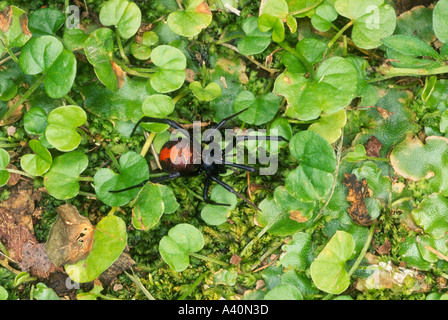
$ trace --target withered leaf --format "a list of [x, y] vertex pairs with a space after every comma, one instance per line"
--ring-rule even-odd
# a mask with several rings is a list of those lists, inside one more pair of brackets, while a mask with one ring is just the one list
[[46, 244], [45, 249], [49, 257], [54, 264], [59, 267], [65, 264], [73, 264], [83, 259], [85, 259], [91, 250], [93, 243], [93, 234], [94, 228], [86, 217], [81, 216], [75, 206], [64, 204], [57, 208], [58, 218], [51, 228], [49, 236]]
[[0, 11], [0, 30], [4, 33], [8, 32], [12, 23], [12, 6], [8, 6], [2, 11]]
[[294, 220], [300, 223], [303, 223], [307, 221], [309, 219], [306, 216], [302, 215], [301, 211], [299, 210], [292, 210], [294, 211], [290, 211], [289, 214], [290, 219]]
[[22, 33], [26, 35], [31, 37], [32, 35], [32, 34], [28, 28], [28, 18], [26, 14], [24, 12], [19, 18], [20, 26]]
[[349, 192], [347, 196], [346, 200], [351, 203], [348, 213], [353, 222], [361, 226], [370, 226], [375, 222], [369, 217], [365, 202], [365, 198], [368, 197], [368, 192], [367, 181], [364, 177], [361, 181], [358, 181], [356, 175], [352, 174], [344, 173], [344, 177], [343, 184], [347, 187]]
[[371, 136], [365, 145], [366, 155], [370, 157], [380, 157], [380, 152], [382, 145], [382, 144], [375, 136]]

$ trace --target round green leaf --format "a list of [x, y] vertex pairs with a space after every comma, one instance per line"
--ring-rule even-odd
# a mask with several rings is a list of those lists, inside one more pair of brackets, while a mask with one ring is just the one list
[[180, 272], [186, 269], [189, 264], [189, 252], [196, 252], [202, 249], [204, 245], [204, 239], [200, 231], [192, 225], [186, 224], [179, 224], [169, 230], [168, 234], [162, 238], [159, 244], [159, 251], [164, 261], [176, 272]]
[[8, 296], [8, 292], [7, 291], [4, 287], [0, 286], [0, 300], [7, 300]]
[[239, 41], [237, 46], [240, 53], [247, 56], [257, 54], [262, 52], [268, 47], [271, 42], [271, 32], [262, 32], [258, 27], [257, 17], [248, 17], [244, 22], [242, 28], [246, 36]]
[[0, 100], [3, 101], [7, 101], [13, 99], [16, 95], [18, 91], [19, 86], [11, 79], [7, 77], [1, 77], [0, 80]]
[[65, 16], [58, 10], [51, 8], [43, 8], [36, 11], [31, 12], [28, 23], [28, 27], [34, 38], [43, 35], [53, 35], [61, 28], [65, 21]]
[[74, 82], [76, 76], [77, 64], [76, 59], [73, 53], [67, 50], [63, 50], [58, 57], [47, 71], [46, 73], [46, 77], [44, 81], [45, 90], [50, 97], [55, 98], [61, 98], [65, 96], [71, 89]]
[[151, 61], [159, 68], [153, 75], [150, 80], [151, 86], [157, 91], [161, 93], [167, 93], [179, 89], [182, 85], [184, 83], [185, 77], [186, 59], [183, 53], [179, 49], [166, 45], [160, 45], [151, 52]]
[[190, 83], [189, 87], [192, 91], [195, 96], [201, 101], [209, 101], [213, 100], [221, 95], [221, 88], [217, 83], [213, 82], [209, 83], [205, 88], [203, 88], [201, 82], [197, 81], [193, 81], [195, 82]]
[[33, 38], [27, 42], [25, 46], [22, 49], [19, 59], [19, 64], [21, 68], [26, 74], [33, 75], [45, 72], [50, 68], [62, 52], [63, 50], [63, 44], [56, 38], [52, 36], [40, 36], [42, 37]]
[[442, 195], [438, 194], [432, 194], [432, 195], [425, 197], [416, 209], [412, 210], [412, 216], [415, 220], [416, 224], [423, 228], [423, 230], [434, 238], [437, 239], [444, 237], [448, 232], [448, 222], [446, 218], [446, 213], [448, 209], [448, 199]]
[[76, 130], [76, 128], [84, 124], [87, 120], [87, 116], [84, 110], [77, 106], [69, 105], [65, 106], [59, 107], [50, 112], [48, 116], [48, 125], [45, 131], [45, 135], [49, 143], [59, 150], [65, 152], [73, 150], [78, 147], [81, 140], [81, 137]]
[[99, 222], [95, 228], [93, 246], [87, 258], [72, 265], [65, 265], [65, 270], [72, 280], [81, 283], [89, 282], [94, 280], [102, 273], [112, 265], [121, 254], [126, 246], [127, 242], [126, 223], [120, 218], [114, 215], [105, 217]]
[[170, 29], [175, 33], [182, 36], [188, 37], [192, 37], [198, 34], [211, 23], [212, 19], [212, 14], [208, 5], [206, 1], [202, 0], [188, 0], [184, 11], [176, 11], [169, 14], [167, 19], [167, 23]]
[[31, 149], [36, 153], [34, 154], [27, 154], [22, 157], [20, 163], [23, 170], [30, 174], [34, 176], [42, 176], [46, 172], [47, 172], [51, 165], [53, 160], [51, 155], [49, 151], [42, 145], [40, 141], [36, 140], [31, 140], [28, 144]]
[[448, 13], [448, 0], [441, 0], [436, 3], [433, 12], [433, 25], [434, 31], [437, 37], [440, 41], [444, 43], [448, 42], [448, 19], [447, 21]]
[[47, 123], [47, 115], [44, 109], [40, 107], [32, 107], [24, 116], [23, 120], [24, 128], [26, 132], [32, 135], [39, 135], [44, 134]]
[[241, 120], [250, 124], [259, 125], [264, 124], [268, 122], [273, 119], [278, 111], [280, 105], [278, 97], [274, 93], [269, 93], [265, 95], [260, 97], [256, 97], [252, 92], [248, 91], [242, 91], [236, 98], [234, 102], [233, 110], [236, 112], [242, 111], [242, 110], [247, 108], [249, 109], [238, 116]]
[[102, 24], [106, 26], [116, 26], [118, 34], [123, 38], [127, 39], [131, 37], [136, 34], [141, 25], [141, 12], [138, 6], [134, 2], [130, 2], [126, 0], [108, 0], [102, 7], [100, 11], [99, 17]]
[[[174, 111], [175, 105], [174, 101], [168, 96], [160, 94], [155, 94], [145, 98], [142, 105], [142, 111], [145, 116], [160, 118], [165, 118]], [[166, 131], [170, 126], [166, 124], [152, 123], [143, 123], [142, 127], [149, 131], [160, 133]]]
[[350, 284], [350, 278], [345, 268], [347, 259], [348, 261], [353, 254], [355, 249], [355, 243], [352, 236], [347, 232], [338, 230], [330, 240], [318, 256], [312, 263], [310, 269], [313, 282], [320, 290], [333, 294], [339, 294], [346, 290]]
[[339, 111], [332, 114], [326, 115], [328, 114], [322, 114], [319, 120], [308, 127], [308, 131], [316, 132], [327, 140], [327, 142], [331, 144], [337, 141], [341, 135], [341, 129], [345, 126], [347, 119], [346, 114], [346, 110], [344, 109]]
[[69, 152], [55, 158], [53, 161], [52, 165], [48, 171], [44, 176], [44, 185], [48, 192], [54, 197], [58, 199], [63, 200], [75, 197], [79, 191], [79, 185], [78, 181], [80, 174], [88, 167], [88, 158], [84, 153], [78, 152]]
[[218, 185], [213, 188], [210, 197], [210, 199], [218, 203], [230, 204], [228, 206], [224, 206], [208, 204], [205, 205], [201, 212], [201, 217], [207, 224], [212, 225], [219, 225], [225, 223], [227, 219], [230, 212], [235, 209], [237, 202], [237, 197], [233, 194], [224, 189], [223, 187]]
[[118, 193], [112, 193], [108, 191], [112, 191], [119, 190], [136, 185], [148, 179], [149, 175], [149, 169], [146, 160], [139, 154], [132, 151], [128, 151], [120, 157], [119, 161], [120, 167], [120, 173], [118, 174], [107, 168], [100, 169], [94, 176], [94, 187], [98, 198], [106, 204], [112, 206], [121, 206], [126, 204], [136, 196], [139, 190], [138, 188]]
[[171, 188], [167, 186], [158, 184], [147, 183], [140, 192], [134, 206], [132, 218], [133, 226], [137, 229], [146, 231], [157, 225], [161, 217], [165, 213], [171, 213], [177, 210], [179, 206]]
[[9, 153], [5, 150], [1, 148], [0, 149], [0, 186], [1, 186], [5, 185], [8, 181], [10, 176], [9, 171], [5, 170], [2, 170], [9, 164], [10, 158]]

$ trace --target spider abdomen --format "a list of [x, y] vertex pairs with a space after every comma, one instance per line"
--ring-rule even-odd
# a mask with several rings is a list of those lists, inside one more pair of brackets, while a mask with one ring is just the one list
[[177, 141], [169, 141], [165, 143], [160, 152], [159, 156], [159, 160], [163, 170], [168, 173], [173, 173], [178, 172], [183, 173], [187, 173], [195, 171], [198, 167], [197, 155], [194, 154], [193, 149], [190, 144], [187, 140], [179, 140]]

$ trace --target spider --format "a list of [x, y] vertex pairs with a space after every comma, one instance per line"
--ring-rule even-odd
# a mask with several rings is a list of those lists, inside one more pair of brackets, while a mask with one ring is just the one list
[[[254, 173], [256, 169], [248, 165], [233, 163], [226, 160], [226, 156], [233, 148], [233, 144], [229, 144], [232, 149], [227, 148], [220, 150], [221, 154], [216, 158], [213, 149], [208, 153], [201, 154], [197, 148], [193, 137], [188, 134], [188, 139], [177, 138], [177, 140], [171, 140], [165, 143], [161, 149], [159, 156], [159, 160], [162, 168], [167, 174], [162, 176], [148, 179], [139, 184], [120, 190], [108, 191], [112, 193], [121, 192], [136, 188], [143, 187], [149, 180], [153, 183], [157, 183], [182, 177], [192, 177], [204, 174], [205, 180], [202, 195], [205, 203], [222, 206], [229, 206], [229, 204], [215, 202], [209, 198], [208, 194], [211, 182], [215, 182], [227, 190], [243, 200], [257, 210], [261, 210], [256, 205], [244, 196], [236, 191], [226, 183], [219, 179], [219, 175], [227, 172], [227, 167], [239, 169]], [[247, 110], [247, 108], [222, 120], [207, 133], [202, 138], [201, 145], [210, 146], [214, 139], [214, 134], [218, 131], [230, 120]], [[145, 116], [136, 123], [131, 135], [133, 134], [141, 122], [149, 122], [166, 124], [173, 128], [185, 133], [186, 131], [183, 127], [173, 120], [149, 117]], [[258, 136], [238, 135], [232, 138], [236, 139], [236, 143], [254, 138], [275, 141], [289, 141], [280, 136]]]

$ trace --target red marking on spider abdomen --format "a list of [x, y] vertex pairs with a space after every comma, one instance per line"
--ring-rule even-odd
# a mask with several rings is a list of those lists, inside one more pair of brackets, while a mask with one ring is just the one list
[[160, 162], [162, 167], [165, 172], [171, 173], [181, 171], [190, 171], [196, 169], [196, 167], [193, 163], [194, 160], [189, 143], [183, 141], [168, 141], [162, 148], [159, 157]]

